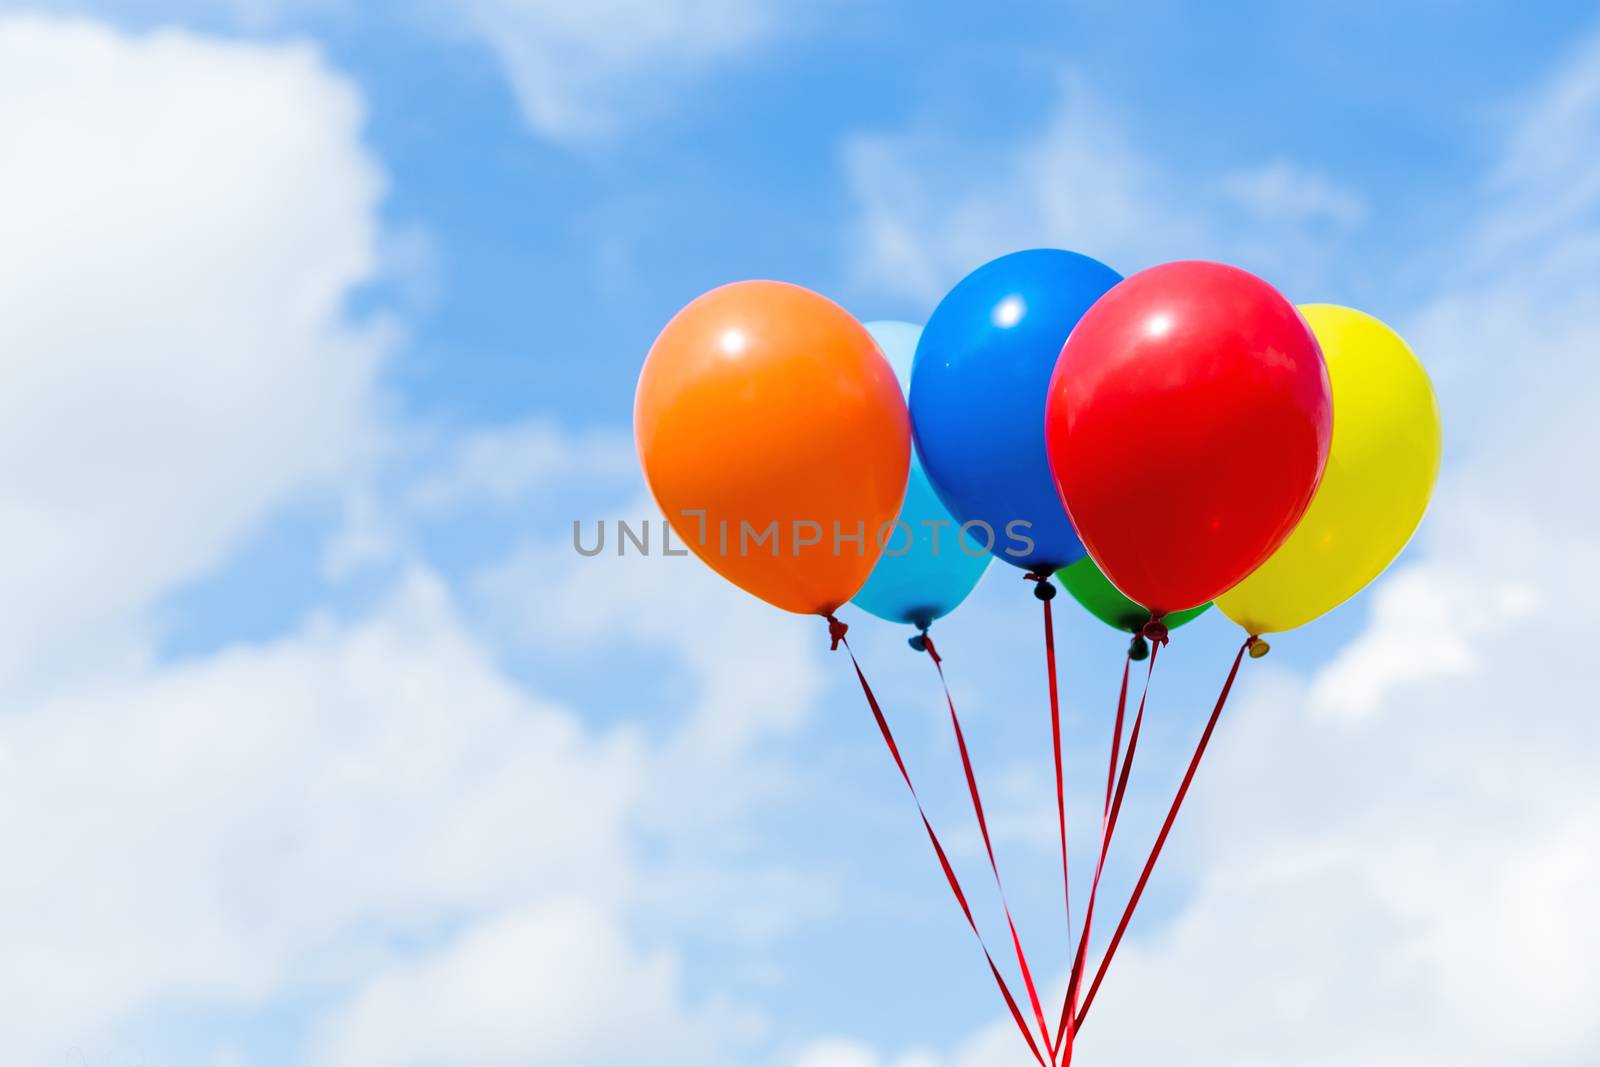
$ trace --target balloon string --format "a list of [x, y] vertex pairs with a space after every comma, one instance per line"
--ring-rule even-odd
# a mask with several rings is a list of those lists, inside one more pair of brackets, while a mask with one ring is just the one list
[[1075, 1020], [1074, 1031], [1081, 1028], [1150, 877], [1205, 752], [1238, 673], [1243, 657], [1259, 640], [1252, 634], [1241, 646], [1235, 658], [1180, 785], [1113, 936]]
[[1073, 927], [1068, 858], [1068, 846], [1065, 801], [1062, 733], [1051, 599], [1043, 599], [1043, 626], [1050, 706], [1058, 821], [1067, 929], [1067, 948], [1069, 955], [1072, 950], [1071, 932]]
[[1131, 664], [1132, 660], [1131, 655], [1125, 658], [1115, 718], [1114, 730], [1107, 774], [1102, 821], [1102, 848], [1105, 841], [1107, 820], [1109, 813], [1116, 774], [1116, 766], [1120, 750]]
[[[1103, 819], [1103, 832], [1084, 920], [1069, 976], [1068, 988], [1056, 1034], [1056, 1046], [1063, 1049], [1063, 1067], [1070, 1064], [1076, 1033], [1076, 1016], [1077, 994], [1081, 982], [1087, 946], [1090, 939], [1099, 886], [1129, 780], [1138, 744], [1149, 690], [1159, 651], [1166, 643], [1165, 631], [1161, 630], [1152, 639], [1146, 677], [1116, 785]], [[1121, 722], [1125, 708], [1125, 690], [1119, 699], [1118, 720], [1113, 737], [1120, 738]], [[1125, 663], [1125, 677], [1129, 670]]]
[[[1125, 657], [1116, 710], [1112, 742], [1107, 772], [1106, 788], [1103, 806], [1099, 856], [1094, 884], [1091, 888], [1090, 906], [1091, 910], [1098, 886], [1100, 870], [1108, 850], [1110, 813], [1118, 760], [1121, 750], [1121, 742], [1124, 725], [1132, 657], [1131, 653]], [[1086, 914], [1084, 928], [1080, 934], [1079, 943], [1085, 952], [1093, 914]], [[1071, 1061], [1071, 1048], [1076, 1029], [1075, 1023], [1071, 1028], [1074, 1033], [1060, 1037], [1068, 1046], [1064, 1058], [1068, 1065]], [[1081, 951], [1074, 959], [1075, 966], [1081, 974]], [[1073, 996], [1069, 979], [1069, 997]]]
[[846, 638], [847, 625], [828, 615], [830, 638], [835, 651], [842, 643], [850, 658], [858, 681], [881, 734], [899, 772], [913, 799], [926, 832], [948, 884], [968, 924], [979, 944], [995, 982], [1020, 1032], [1040, 1067], [1049, 1067], [1054, 1057], [1047, 1061], [1032, 1033], [1015, 998], [996, 964], [976, 923], [965, 893], [942, 845], [927, 816], [885, 716]]
[[1016, 957], [1036, 1021], [1052, 1062], [1056, 1052], [1044, 1014], [1042, 1005], [1003, 886], [970, 754], [942, 666], [942, 660], [929, 636], [925, 632], [921, 635], [923, 649], [935, 667], [946, 699], [952, 726], [975, 814], [1012, 940]]

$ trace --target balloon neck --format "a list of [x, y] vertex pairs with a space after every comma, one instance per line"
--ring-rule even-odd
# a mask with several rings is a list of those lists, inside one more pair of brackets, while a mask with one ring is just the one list
[[928, 638], [926, 628], [919, 628], [919, 632], [908, 639], [908, 644], [910, 648], [919, 653], [927, 650], [929, 646]]
[[830, 651], [836, 651], [845, 638], [849, 627], [833, 615], [829, 613], [826, 617], [829, 627]]
[[1128, 651], [1128, 658], [1132, 661], [1137, 662], [1145, 660], [1149, 654], [1149, 645], [1142, 634], [1135, 634], [1131, 639]]
[[1049, 572], [1032, 572], [1025, 575], [1025, 580], [1035, 582], [1034, 591], [1035, 597], [1041, 601], [1047, 602], [1055, 597], [1057, 590], [1051, 581]]
[[1163, 646], [1167, 645], [1169, 641], [1169, 629], [1159, 616], [1152, 615], [1141, 629], [1141, 636], [1152, 644]]
[[1270, 646], [1267, 642], [1256, 635], [1251, 635], [1247, 642], [1247, 647], [1249, 654], [1252, 659], [1258, 659], [1262, 658], [1270, 652]]

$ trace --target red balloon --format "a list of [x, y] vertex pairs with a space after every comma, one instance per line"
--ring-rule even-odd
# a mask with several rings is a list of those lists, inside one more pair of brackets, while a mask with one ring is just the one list
[[1274, 288], [1246, 271], [1213, 262], [1188, 261], [1164, 264], [1131, 276], [1101, 297], [1081, 319], [1062, 348], [1045, 408], [1047, 448], [1058, 491], [1088, 553], [1117, 589], [1158, 616], [1199, 606], [1224, 593], [1263, 562], [1296, 527], [1318, 486], [1328, 455], [1332, 425], [1331, 387], [1317, 340], [1295, 307]]

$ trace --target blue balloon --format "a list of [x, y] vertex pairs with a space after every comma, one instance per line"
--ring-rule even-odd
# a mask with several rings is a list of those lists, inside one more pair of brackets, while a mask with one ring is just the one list
[[[893, 536], [886, 538], [885, 552], [852, 602], [864, 610], [890, 621], [910, 623], [924, 628], [959, 605], [976, 585], [991, 560], [983, 544], [969, 537], [965, 546], [958, 541], [958, 525], [933, 491], [917, 457], [912, 456], [906, 494]], [[910, 383], [920, 328], [902, 322], [874, 322], [866, 326], [888, 358], [904, 388]]]
[[1061, 250], [1037, 249], [1008, 254], [973, 271], [943, 298], [924, 329], [917, 350], [909, 400], [915, 443], [929, 480], [949, 513], [991, 541], [994, 555], [1031, 573], [1052, 573], [1085, 555], [1057, 492], [1045, 447], [1044, 416], [1048, 389], [1062, 346], [1079, 319], [1100, 296], [1122, 280], [1119, 274], [1092, 258]]

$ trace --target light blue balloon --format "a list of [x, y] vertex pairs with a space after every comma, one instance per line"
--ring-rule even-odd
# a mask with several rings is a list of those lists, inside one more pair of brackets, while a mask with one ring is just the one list
[[[887, 621], [908, 623], [924, 628], [959, 605], [971, 593], [993, 557], [987, 547], [974, 535], [960, 535], [957, 522], [945, 508], [929, 482], [918, 456], [912, 453], [906, 494], [895, 531], [869, 578], [852, 602], [860, 608]], [[903, 322], [874, 322], [866, 327], [887, 357], [904, 389], [909, 389], [913, 360], [922, 329]]]

